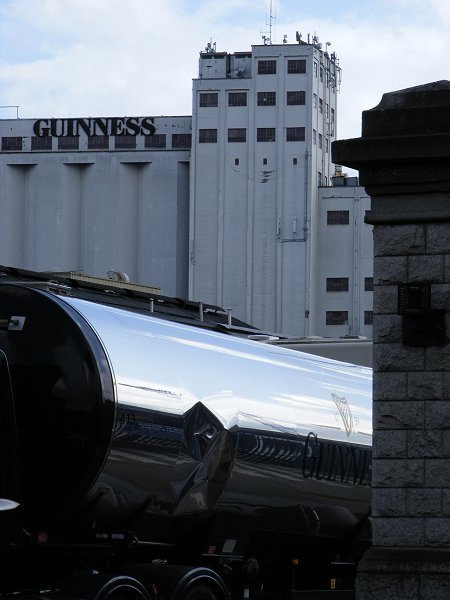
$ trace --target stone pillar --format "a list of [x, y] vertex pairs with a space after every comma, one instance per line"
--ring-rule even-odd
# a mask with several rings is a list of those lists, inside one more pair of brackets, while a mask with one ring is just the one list
[[374, 341], [373, 466], [372, 471], [373, 501], [373, 546], [363, 558], [358, 568], [357, 583], [357, 600], [433, 600], [450, 599], [450, 302], [450, 82], [442, 81], [386, 94], [378, 106], [363, 113], [362, 138], [338, 141], [333, 144], [333, 161], [359, 170], [361, 183], [373, 200], [365, 221], [374, 225]]

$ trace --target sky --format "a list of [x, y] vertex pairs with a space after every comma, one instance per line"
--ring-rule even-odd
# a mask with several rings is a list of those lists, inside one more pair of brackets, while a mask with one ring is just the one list
[[450, 77], [450, 0], [267, 0], [84, 0], [0, 0], [0, 118], [16, 118], [16, 109], [3, 107], [18, 105], [19, 118], [58, 117], [191, 115], [192, 80], [198, 76], [198, 55], [210, 41], [216, 44], [217, 51], [236, 52], [249, 50], [271, 32], [272, 43], [282, 43], [285, 34], [289, 43], [295, 43], [296, 31], [300, 31], [304, 40], [316, 34], [323, 45], [330, 41], [329, 51], [337, 54], [342, 71], [342, 81], [338, 100], [337, 137], [341, 139], [361, 136], [361, 111], [375, 107], [384, 93]]

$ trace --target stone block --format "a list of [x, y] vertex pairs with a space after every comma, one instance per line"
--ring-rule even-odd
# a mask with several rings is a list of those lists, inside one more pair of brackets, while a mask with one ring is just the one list
[[446, 518], [437, 518], [429, 517], [424, 519], [424, 525], [425, 535], [424, 539], [425, 545], [447, 547], [450, 545], [450, 519]]
[[430, 488], [434, 487], [439, 488], [444, 488], [450, 483], [450, 458], [430, 458], [424, 461], [425, 465], [425, 486]]
[[411, 283], [417, 282], [426, 283], [443, 283], [444, 279], [444, 263], [443, 256], [439, 255], [421, 255], [419, 256], [408, 256], [408, 282]]
[[372, 483], [373, 487], [393, 487], [397, 488], [418, 487], [422, 486], [424, 482], [424, 460], [418, 459], [376, 459], [372, 465]]
[[407, 517], [407, 494], [409, 490], [405, 488], [372, 488], [372, 517]]
[[423, 545], [424, 541], [424, 518], [414, 518], [410, 517], [404, 518], [377, 518], [372, 518], [373, 532], [373, 542], [375, 546], [402, 547], [414, 547]]
[[[450, 431], [449, 429], [445, 429], [441, 431], [443, 440], [443, 456], [446, 458], [450, 458]], [[450, 481], [449, 483], [449, 488], [450, 486]]]
[[449, 283], [450, 281], [450, 255], [446, 255], [444, 258], [444, 282]]
[[442, 284], [433, 284], [431, 287], [431, 301], [433, 309], [438, 309], [445, 310], [450, 312], [450, 283], [444, 283]]
[[[450, 371], [450, 344], [443, 346], [430, 346], [426, 348], [426, 366], [427, 370], [431, 371]], [[447, 336], [449, 333], [450, 319], [447, 317]]]
[[[442, 510], [443, 516], [448, 517], [450, 517], [450, 487], [442, 490]], [[446, 485], [450, 485], [450, 484], [446, 483]]]
[[433, 400], [425, 402], [424, 406], [425, 422], [425, 429], [439, 429], [443, 430], [450, 429], [450, 402]]
[[413, 346], [405, 346], [401, 343], [376, 343], [373, 349], [373, 364], [375, 369], [381, 371], [421, 371], [425, 370], [425, 348], [421, 346], [417, 347]]
[[410, 488], [406, 490], [407, 498], [407, 515], [413, 517], [443, 517], [443, 508], [442, 493], [441, 489], [436, 489]]
[[404, 282], [407, 280], [407, 270], [408, 262], [406, 256], [394, 256], [396, 257], [388, 256], [389, 257], [382, 256], [374, 258], [373, 269], [374, 285], [392, 284], [396, 284]]
[[450, 574], [433, 574], [425, 573], [420, 576], [420, 600], [450, 600]]
[[409, 399], [414, 400], [436, 400], [443, 399], [443, 375], [439, 372], [434, 372], [425, 371], [421, 372], [414, 372], [408, 373], [407, 380], [407, 394]]
[[407, 452], [408, 458], [444, 458], [445, 454], [443, 440], [443, 432], [440, 430], [411, 430], [406, 432], [407, 434]]
[[426, 228], [426, 252], [429, 254], [448, 254], [450, 247], [450, 229], [448, 223], [429, 223]]
[[[424, 402], [418, 401], [376, 401], [373, 406], [373, 423], [375, 429], [423, 429], [425, 417], [425, 407]], [[444, 413], [443, 407], [437, 407]], [[450, 406], [448, 410], [450, 420]]]
[[[405, 372], [397, 372], [375, 371], [373, 374], [374, 388], [373, 395], [374, 401], [379, 400], [405, 400], [410, 397], [407, 394], [407, 390], [408, 374]], [[449, 378], [449, 386], [450, 384], [450, 376]]]
[[391, 256], [417, 254], [421, 254], [425, 253], [426, 246], [425, 229], [423, 224], [410, 224], [406, 225], [401, 224], [397, 225], [381, 225], [374, 228], [374, 242], [375, 256]]
[[387, 342], [398, 343], [402, 342], [402, 316], [394, 314], [387, 314], [385, 315], [374, 315], [373, 326], [373, 338], [375, 343], [380, 343]]
[[391, 313], [396, 314], [398, 310], [398, 289], [396, 285], [378, 285], [374, 287], [373, 306], [374, 314], [382, 314]]
[[420, 580], [419, 576], [411, 573], [387, 574], [362, 573], [357, 575], [356, 584], [356, 599], [361, 600], [422, 600], [419, 595], [420, 589]]
[[407, 434], [416, 432], [408, 432], [405, 430], [377, 430], [373, 440], [373, 458], [404, 458], [408, 457], [407, 448]]

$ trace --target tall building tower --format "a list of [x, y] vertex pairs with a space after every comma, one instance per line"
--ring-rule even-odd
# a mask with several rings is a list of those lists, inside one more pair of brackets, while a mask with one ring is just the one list
[[336, 99], [340, 81], [340, 69], [335, 55], [322, 48], [316, 37], [305, 43], [297, 34], [297, 44], [255, 45], [250, 52], [219, 53], [211, 43], [200, 55], [199, 77], [193, 83], [193, 125], [192, 130], [189, 294], [191, 298], [232, 308], [234, 315], [265, 329], [292, 335], [307, 335], [313, 333], [314, 312], [316, 307], [315, 286], [312, 278], [316, 268], [317, 242], [316, 230], [318, 185], [329, 185], [334, 168], [331, 162], [331, 143], [336, 137]]

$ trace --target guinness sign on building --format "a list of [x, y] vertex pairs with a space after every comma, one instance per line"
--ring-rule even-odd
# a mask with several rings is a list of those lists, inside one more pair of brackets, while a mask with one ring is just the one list
[[34, 135], [38, 137], [78, 137], [82, 131], [88, 136], [102, 135], [113, 136], [130, 135], [134, 136], [143, 135], [153, 135], [156, 129], [154, 123], [154, 119], [150, 117], [112, 117], [104, 118], [68, 118], [46, 119], [39, 119], [34, 122], [33, 129]]

